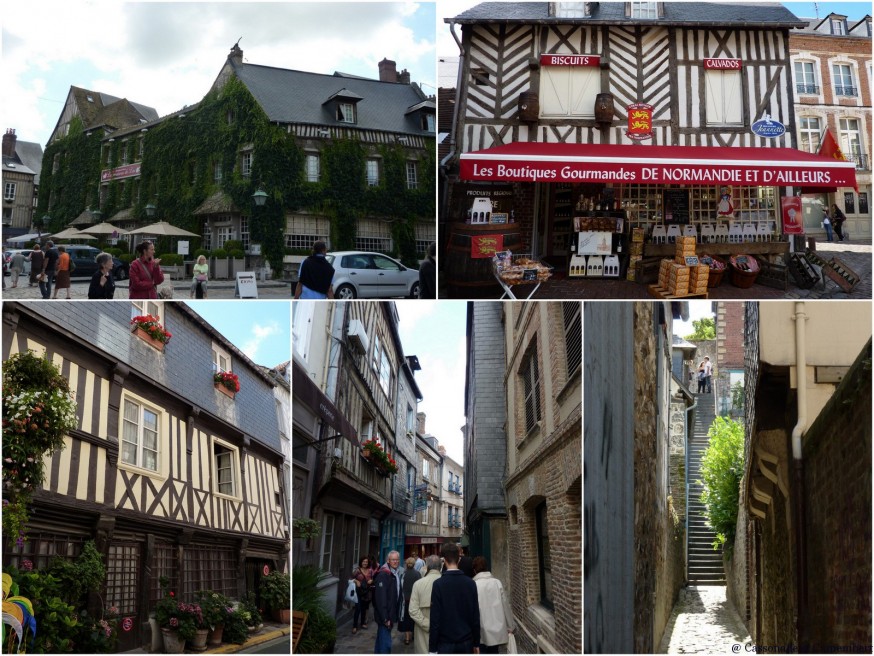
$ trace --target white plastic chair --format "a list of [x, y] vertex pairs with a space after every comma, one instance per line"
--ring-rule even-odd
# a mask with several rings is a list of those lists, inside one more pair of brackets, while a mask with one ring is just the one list
[[716, 235], [713, 224], [709, 223], [702, 223], [701, 226], [701, 242], [713, 243], [716, 239]]
[[665, 244], [667, 241], [667, 237], [665, 227], [664, 225], [659, 224], [652, 227], [652, 242], [655, 244]]
[[680, 226], [676, 224], [672, 224], [667, 227], [667, 238], [669, 243], [675, 243], [677, 237], [680, 237], [682, 233], [681, 232]]
[[729, 241], [729, 232], [728, 228], [725, 224], [721, 224], [716, 226], [715, 233], [715, 238], [717, 242], [725, 243]]

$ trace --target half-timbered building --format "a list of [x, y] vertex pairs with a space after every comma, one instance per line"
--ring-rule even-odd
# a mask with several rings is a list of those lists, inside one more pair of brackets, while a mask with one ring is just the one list
[[[301, 301], [293, 306], [293, 397], [294, 517], [313, 519], [321, 526], [318, 537], [294, 539], [295, 562], [316, 565], [328, 574], [320, 584], [338, 615], [342, 612], [344, 586], [361, 556], [369, 554], [382, 564], [390, 550], [404, 551], [405, 528], [413, 513], [413, 487], [417, 479], [415, 427], [410, 431], [421, 395], [412, 373], [419, 368], [415, 356], [405, 357], [398, 332], [398, 316], [395, 304], [370, 302], [325, 304]], [[395, 472], [366, 443], [372, 440], [395, 461]]]
[[[631, 247], [630, 227], [644, 228], [648, 241], [675, 227], [698, 235], [726, 233], [721, 242], [757, 241], [747, 250], [773, 256], [788, 251], [780, 198], [798, 193], [806, 186], [842, 187], [854, 185], [853, 164], [829, 160], [797, 150], [789, 44], [789, 30], [806, 25], [779, 5], [639, 2], [566, 2], [514, 3], [487, 2], [446, 20], [460, 47], [460, 70], [449, 154], [440, 164], [449, 181], [447, 194], [441, 199], [441, 224], [448, 237], [447, 281], [460, 288], [481, 272], [467, 259], [478, 256], [478, 237], [496, 235], [507, 249], [538, 254], [558, 269], [570, 269], [573, 255], [617, 256], [627, 268], [630, 255], [673, 255], [672, 246], [653, 243]], [[727, 244], [701, 244], [703, 251], [729, 248]]]
[[[77, 401], [78, 427], [65, 438], [65, 448], [47, 456], [45, 483], [35, 495], [26, 543], [3, 550], [3, 563], [17, 565], [26, 557], [38, 568], [54, 556], [75, 557], [85, 541], [93, 539], [106, 560], [105, 606], [117, 606], [132, 628], [123, 632], [119, 649], [129, 649], [147, 642], [149, 615], [162, 595], [160, 579], [165, 576], [180, 600], [192, 599], [197, 590], [210, 589], [238, 599], [257, 589], [261, 574], [286, 567], [289, 543], [281, 435], [289, 433], [277, 413], [273, 390], [276, 382], [185, 304], [150, 302], [99, 302], [70, 305], [37, 302], [3, 304], [3, 359], [27, 349], [44, 356], [59, 367]], [[148, 312], [158, 316], [172, 337], [161, 350], [130, 330], [131, 317]], [[215, 371], [230, 371], [239, 378], [240, 391], [226, 394], [214, 384]]]

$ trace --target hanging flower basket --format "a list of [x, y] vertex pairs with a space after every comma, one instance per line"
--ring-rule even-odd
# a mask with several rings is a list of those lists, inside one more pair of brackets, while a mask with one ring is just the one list
[[159, 351], [163, 351], [165, 345], [172, 337], [171, 333], [165, 330], [162, 324], [152, 315], [142, 315], [133, 318], [130, 323], [132, 333], [154, 348]]

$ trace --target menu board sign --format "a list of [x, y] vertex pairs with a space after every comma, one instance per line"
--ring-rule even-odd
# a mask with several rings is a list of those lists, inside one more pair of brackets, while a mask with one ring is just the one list
[[690, 221], [689, 206], [689, 193], [688, 189], [663, 189], [663, 202], [664, 224], [688, 224]]

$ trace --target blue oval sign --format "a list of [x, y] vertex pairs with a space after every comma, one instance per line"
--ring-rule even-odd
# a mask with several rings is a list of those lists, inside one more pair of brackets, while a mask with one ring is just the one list
[[751, 127], [751, 131], [757, 135], [766, 138], [776, 138], [783, 135], [786, 130], [784, 125], [766, 115], [765, 118], [755, 122]]

